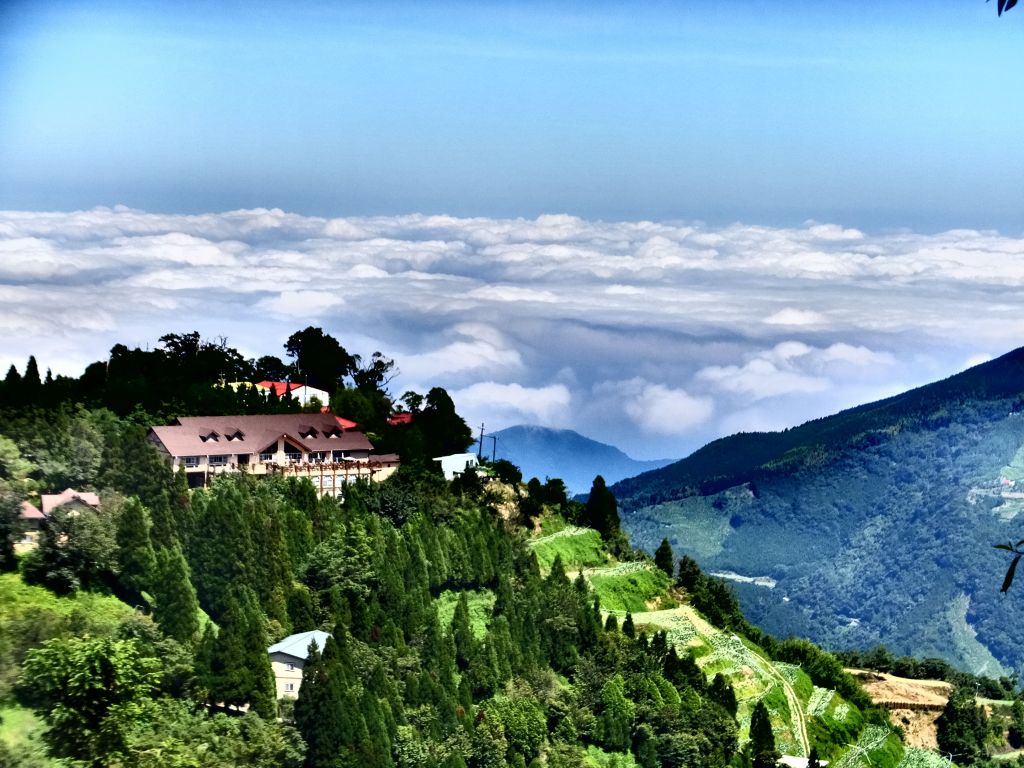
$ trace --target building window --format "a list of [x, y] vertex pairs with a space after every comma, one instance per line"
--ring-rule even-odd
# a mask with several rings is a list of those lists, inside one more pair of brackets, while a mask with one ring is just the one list
[[315, 463], [322, 463], [326, 457], [326, 451], [319, 451], [317, 452], [311, 452], [309, 455], [309, 461]]
[[183, 459], [183, 463], [186, 468], [191, 468], [198, 467], [200, 463], [200, 456], [184, 456]]
[[209, 464], [212, 466], [222, 466], [228, 463], [228, 455], [210, 455], [209, 458]]
[[285, 691], [288, 692], [294, 692], [295, 688], [295, 684], [293, 683], [286, 683], [285, 686]]
[[274, 459], [275, 453], [260, 453], [259, 458], [260, 462], [272, 462]]
[[343, 461], [346, 457], [346, 451], [334, 450], [333, 453], [333, 461], [338, 462]]
[[287, 671], [294, 671], [296, 668], [294, 664], [292, 663], [286, 663], [285, 667]]

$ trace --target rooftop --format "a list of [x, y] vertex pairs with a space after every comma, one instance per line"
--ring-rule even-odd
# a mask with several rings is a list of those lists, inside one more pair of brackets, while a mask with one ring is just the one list
[[327, 413], [300, 413], [293, 414], [181, 417], [175, 425], [153, 427], [153, 432], [169, 453], [175, 456], [198, 455], [251, 454], [264, 451], [284, 436], [299, 449], [309, 452], [338, 450], [357, 451], [371, 451], [373, 446], [363, 433], [350, 430], [354, 423]]
[[319, 630], [314, 630], [290, 635], [267, 649], [268, 654], [281, 653], [303, 660], [307, 660], [310, 643], [315, 641], [319, 651], [323, 651], [327, 640], [330, 636], [329, 633]]
[[42, 494], [40, 497], [42, 515], [47, 516], [55, 509], [65, 504], [72, 502], [77, 501], [92, 507], [99, 507], [100, 502], [97, 494], [92, 492], [78, 491], [69, 488], [58, 494]]

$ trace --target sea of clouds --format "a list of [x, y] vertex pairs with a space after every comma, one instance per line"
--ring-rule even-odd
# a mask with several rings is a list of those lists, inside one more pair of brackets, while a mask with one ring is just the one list
[[164, 215], [119, 207], [73, 212], [0, 212], [0, 364], [22, 366], [30, 353], [56, 373], [76, 375], [116, 343], [151, 347], [163, 333], [199, 330], [207, 339], [222, 336], [248, 356], [284, 355], [283, 342], [295, 330], [318, 324], [359, 355], [379, 350], [395, 359], [402, 374], [392, 384], [393, 393], [444, 385], [471, 424], [493, 430], [521, 422], [570, 429], [619, 446], [638, 458], [681, 457], [713, 437], [741, 430], [778, 429], [938, 378], [1020, 345], [1024, 335], [1024, 239], [971, 230], [874, 234], [813, 221], [794, 229], [740, 224], [713, 228], [694, 223], [604, 222], [553, 214], [532, 220], [413, 215], [328, 219], [261, 209], [194, 215]]

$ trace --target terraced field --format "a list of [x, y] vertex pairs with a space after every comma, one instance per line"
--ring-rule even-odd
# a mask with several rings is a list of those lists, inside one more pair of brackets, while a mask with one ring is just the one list
[[793, 682], [808, 690], [812, 689], [809, 679], [797, 668], [788, 669], [785, 674], [753, 646], [738, 636], [721, 631], [708, 623], [690, 606], [681, 606], [674, 609], [634, 613], [634, 622], [639, 626], [645, 625], [667, 630], [670, 641], [679, 646], [692, 648], [703, 671], [710, 677], [720, 672], [728, 677], [735, 690], [740, 705], [738, 713], [741, 742], [748, 738], [751, 711], [758, 700], [764, 700], [771, 716], [778, 747], [784, 753], [796, 756], [807, 756], [809, 749], [805, 711], [806, 703], [798, 695]]
[[[799, 666], [772, 662], [759, 648], [743, 638], [710, 625], [692, 606], [675, 604], [670, 592], [671, 579], [648, 562], [616, 562], [607, 555], [595, 530], [568, 526], [550, 530], [529, 542], [543, 570], [548, 570], [556, 555], [560, 556], [570, 577], [580, 570], [598, 595], [604, 613], [622, 616], [631, 611], [636, 626], [667, 631], [669, 641], [679, 648], [690, 649], [707, 678], [722, 672], [735, 690], [739, 706], [737, 717], [741, 744], [749, 739], [750, 717], [755, 704], [762, 700], [768, 708], [779, 751], [794, 757], [807, 757], [812, 739], [809, 733], [859, 732], [861, 715], [834, 691], [817, 687]], [[930, 768], [934, 754], [921, 750], [904, 750], [897, 736], [884, 728], [870, 726], [861, 731], [859, 739], [831, 762], [837, 768], [857, 768], [884, 765], [906, 768]]]

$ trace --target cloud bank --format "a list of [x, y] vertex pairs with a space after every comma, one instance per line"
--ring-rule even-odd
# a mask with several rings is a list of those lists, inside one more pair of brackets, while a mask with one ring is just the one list
[[221, 336], [248, 355], [281, 354], [288, 334], [309, 324], [323, 326], [351, 351], [366, 355], [377, 349], [396, 359], [401, 372], [394, 391], [446, 386], [469, 421], [491, 430], [523, 422], [570, 428], [622, 447], [636, 457], [682, 456], [709, 439], [732, 431], [781, 428], [945, 375], [1018, 346], [1024, 338], [1024, 240], [976, 230], [873, 235], [843, 226], [813, 222], [791, 229], [740, 224], [713, 229], [696, 223], [588, 221], [564, 214], [529, 220], [416, 215], [328, 219], [261, 209], [199, 215], [162, 215], [117, 206], [72, 213], [0, 211], [0, 363], [22, 366], [30, 353], [56, 373], [76, 374], [116, 343], [152, 345], [162, 333], [198, 330], [206, 337]]

